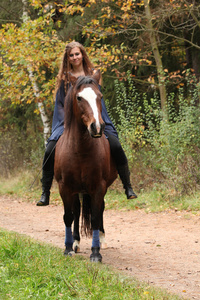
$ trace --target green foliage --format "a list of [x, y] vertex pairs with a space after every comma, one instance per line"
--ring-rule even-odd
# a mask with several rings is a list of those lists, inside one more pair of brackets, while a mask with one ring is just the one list
[[[198, 91], [197, 86], [193, 85], [186, 99], [183, 88], [179, 90], [177, 95], [171, 94], [168, 97], [167, 112], [163, 113], [160, 107], [160, 101], [156, 93], [151, 97], [146, 93], [142, 95], [137, 93], [129, 73], [127, 83], [117, 81], [115, 82], [117, 106], [112, 109], [118, 114], [117, 121], [118, 119], [117, 127], [120, 139], [129, 160], [133, 167], [137, 166], [137, 159], [140, 163], [139, 175], [144, 178], [146, 177], [145, 170], [152, 174], [153, 179], [151, 183], [160, 182], [166, 183], [171, 188], [175, 189], [179, 193], [187, 193], [200, 187], [199, 155], [200, 149], [200, 140], [199, 131], [200, 125], [199, 108], [196, 104], [196, 99], [198, 99]], [[145, 187], [142, 183], [141, 188]]]
[[126, 87], [124, 82], [120, 82], [116, 80], [115, 81], [116, 106], [109, 108], [109, 112], [115, 116], [115, 120], [119, 120], [116, 125], [118, 132], [120, 140], [124, 149], [127, 154], [129, 161], [132, 161], [134, 149], [136, 145], [142, 143], [142, 138], [144, 130], [144, 126], [142, 120], [143, 117], [141, 109], [141, 104], [140, 97], [135, 88], [133, 81], [131, 80], [130, 73], [128, 73], [127, 82]]
[[[47, 30], [47, 20], [38, 20], [33, 21], [28, 19], [19, 29], [16, 25], [12, 24], [3, 25], [0, 34], [2, 41], [1, 53], [2, 59], [1, 77], [2, 99], [11, 99], [12, 103], [20, 105], [24, 102], [29, 104], [33, 102], [42, 101], [42, 102], [46, 100], [46, 105], [52, 105], [52, 94], [55, 84], [56, 68], [58, 68], [58, 61], [63, 50], [63, 44], [58, 41], [56, 34], [53, 30], [50, 36]], [[38, 86], [38, 94], [36, 97], [36, 91], [33, 83], [31, 80], [30, 71], [32, 73]], [[52, 49], [56, 49], [53, 52]]]
[[159, 132], [154, 132], [151, 144], [154, 150], [154, 155], [152, 155], [154, 163], [156, 162], [155, 167], [161, 172], [162, 176], [169, 179], [176, 190], [187, 192], [195, 187], [199, 186], [200, 180], [200, 175], [198, 166], [200, 161], [199, 158], [200, 145], [199, 132], [200, 124], [199, 113], [197, 107], [187, 103], [186, 101], [180, 103], [180, 110], [174, 121], [170, 123], [167, 119], [163, 119], [160, 124], [160, 128]]
[[53, 247], [35, 242], [30, 239], [21, 236], [14, 233], [8, 233], [1, 230], [0, 235], [0, 299], [6, 299], [68, 299], [139, 299], [167, 299], [171, 300], [180, 299], [178, 296], [168, 294], [164, 291], [157, 290], [147, 285], [145, 285], [114, 272], [104, 265], [90, 263], [76, 254], [76, 258], [70, 257], [64, 257], [61, 250]]

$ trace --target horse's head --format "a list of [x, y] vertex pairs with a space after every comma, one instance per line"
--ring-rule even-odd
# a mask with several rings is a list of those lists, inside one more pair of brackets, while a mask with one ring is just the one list
[[103, 131], [105, 127], [105, 123], [103, 121], [101, 114], [102, 108], [101, 101], [102, 95], [99, 89], [98, 85], [100, 78], [100, 72], [99, 70], [92, 76], [82, 76], [78, 78], [71, 75], [69, 77], [71, 83], [73, 87], [73, 106], [74, 114], [77, 118], [77, 119], [81, 121], [87, 129], [92, 137], [97, 138], [102, 136]]

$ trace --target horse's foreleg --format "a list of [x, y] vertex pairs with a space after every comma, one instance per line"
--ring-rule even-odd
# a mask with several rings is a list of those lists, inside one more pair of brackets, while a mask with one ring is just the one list
[[80, 252], [80, 244], [79, 246], [80, 241], [79, 226], [80, 210], [80, 205], [79, 194], [75, 195], [73, 208], [74, 222], [73, 239], [74, 240], [73, 245], [73, 250], [76, 252], [74, 253]]
[[72, 246], [73, 244], [73, 239], [72, 235], [71, 226], [69, 227], [65, 227], [65, 248], [64, 255], [67, 255], [72, 256], [74, 253]]
[[64, 255], [70, 255], [70, 257], [73, 253], [72, 244], [73, 246], [73, 240], [71, 227], [73, 220], [73, 216], [72, 212], [71, 201], [66, 201], [66, 199], [65, 198], [65, 203], [63, 200], [64, 208], [64, 217], [63, 217], [65, 225], [65, 247]]
[[91, 247], [92, 253], [90, 256], [90, 261], [93, 262], [100, 262], [102, 261], [102, 257], [100, 253], [100, 245], [99, 230], [93, 230], [92, 245], [92, 249]]
[[101, 222], [101, 206], [100, 208], [96, 205], [92, 205], [91, 223], [93, 232], [92, 241], [92, 246], [91, 251], [92, 249], [92, 253], [90, 256], [90, 260], [93, 262], [100, 262], [102, 261], [102, 257], [99, 251], [100, 251], [100, 241], [99, 230]]

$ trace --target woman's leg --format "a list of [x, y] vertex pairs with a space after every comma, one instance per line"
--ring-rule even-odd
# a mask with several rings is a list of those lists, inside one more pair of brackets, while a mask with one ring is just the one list
[[130, 174], [128, 165], [128, 161], [124, 151], [117, 137], [116, 137], [112, 135], [108, 135], [108, 139], [110, 144], [111, 154], [112, 156], [115, 161], [118, 172], [118, 173], [123, 184], [124, 189], [128, 199], [132, 199], [137, 198], [137, 196], [134, 192], [131, 185], [130, 180]]
[[42, 174], [42, 180], [41, 178], [42, 185], [42, 192], [41, 199], [37, 202], [37, 206], [44, 206], [49, 205], [49, 203], [50, 189], [52, 184], [54, 173], [54, 164], [55, 148], [57, 141], [53, 141], [55, 140], [49, 142], [46, 148], [44, 157], [43, 161]]

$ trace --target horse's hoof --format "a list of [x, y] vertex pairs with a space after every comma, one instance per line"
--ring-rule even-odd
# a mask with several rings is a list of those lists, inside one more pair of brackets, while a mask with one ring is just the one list
[[99, 256], [91, 254], [90, 257], [90, 261], [92, 262], [96, 262], [94, 263], [98, 262], [102, 262], [102, 258], [101, 254], [97, 255]]
[[99, 252], [100, 248], [98, 247], [92, 247], [92, 254], [90, 256], [90, 261], [93, 262], [102, 262], [102, 257], [100, 253]]
[[72, 248], [73, 247], [66, 247], [65, 252], [64, 250], [64, 255], [67, 256], [73, 256], [75, 253]]
[[75, 240], [73, 244], [73, 248], [75, 253], [79, 253], [80, 251], [79, 241]]

